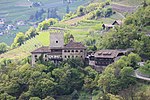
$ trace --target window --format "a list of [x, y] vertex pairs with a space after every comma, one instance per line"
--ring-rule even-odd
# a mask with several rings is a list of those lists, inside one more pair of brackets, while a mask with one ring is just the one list
[[78, 52], [78, 50], [75, 51]]
[[74, 50], [71, 51], [74, 52]]
[[73, 58], [74, 58], [73, 54], [72, 57]]
[[83, 52], [83, 50], [79, 51], [82, 52]]
[[65, 57], [66, 59], [66, 56]]
[[58, 41], [55, 42], [58, 43]]
[[47, 57], [47, 55], [44, 56]]
[[34, 56], [37, 57], [37, 55]]
[[70, 58], [70, 56], [67, 57]]
[[70, 50], [67, 51], [70, 52]]
[[81, 57], [82, 59], [82, 56]]
[[65, 49], [64, 52], [67, 52]]

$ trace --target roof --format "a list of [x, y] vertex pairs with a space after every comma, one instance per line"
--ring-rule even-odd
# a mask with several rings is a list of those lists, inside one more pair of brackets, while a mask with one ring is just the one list
[[[51, 49], [47, 46], [43, 47], [45, 46], [41, 47], [31, 52], [32, 54], [35, 53], [47, 53], [49, 55], [61, 55], [63, 53], [61, 52], [50, 51], [53, 49]], [[61, 49], [59, 48], [52, 48], [55, 49]]]
[[51, 52], [51, 51], [48, 46], [45, 46], [41, 47], [31, 52], [32, 53], [46, 53]]
[[113, 25], [115, 25], [116, 22], [119, 26], [120, 25], [123, 23], [121, 20], [115, 20], [112, 24]]
[[95, 57], [104, 58], [116, 58], [118, 55], [119, 54], [123, 52], [116, 50], [100, 50], [98, 51], [94, 54]]
[[80, 42], [76, 42], [72, 40], [67, 44], [63, 46], [65, 47], [63, 48], [79, 48], [86, 49], [86, 47]]
[[104, 27], [113, 28], [114, 26], [115, 25], [107, 24], [103, 24], [102, 26]]
[[72, 34], [71, 34], [69, 38], [74, 38]]

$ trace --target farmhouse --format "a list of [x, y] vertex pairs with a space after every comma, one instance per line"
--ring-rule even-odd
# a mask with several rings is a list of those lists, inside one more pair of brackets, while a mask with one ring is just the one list
[[116, 26], [120, 26], [124, 23], [120, 20], [116, 20], [111, 24], [102, 24], [102, 28], [105, 30], [109, 30], [115, 27]]
[[116, 20], [111, 24], [114, 25], [119, 25], [119, 26], [123, 24], [124, 23], [120, 20]]
[[114, 25], [108, 24], [103, 24], [102, 27], [104, 30], [108, 30], [114, 28]]
[[50, 46], [46, 47], [42, 47], [37, 49], [32, 52], [31, 51], [32, 57], [32, 65], [34, 65], [38, 60], [41, 56], [44, 61], [51, 61], [55, 63], [56, 64], [64, 60], [71, 58], [80, 58], [81, 60], [85, 60], [84, 59], [86, 55], [86, 47], [80, 42], [76, 42], [74, 39], [73, 35], [70, 36], [70, 40], [69, 43], [68, 43], [64, 45], [64, 34], [61, 32], [57, 32], [59, 31], [51, 33], [50, 34]]
[[102, 66], [109, 66], [107, 65], [111, 64], [116, 61], [122, 56], [124, 55], [124, 53], [118, 50], [99, 50], [101, 51], [97, 51], [94, 55], [95, 60], [94, 58], [95, 62], [95, 65]]
[[127, 55], [134, 49], [120, 50], [113, 50], [109, 49], [107, 50], [101, 50], [94, 52], [90, 53], [86, 58], [86, 60], [89, 64], [91, 66], [96, 70], [100, 72], [104, 69], [107, 68], [105, 67], [113, 63], [119, 59], [120, 59], [121, 56]]

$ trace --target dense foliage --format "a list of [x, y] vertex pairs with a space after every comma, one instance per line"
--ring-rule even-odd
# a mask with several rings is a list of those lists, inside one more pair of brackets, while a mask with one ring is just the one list
[[52, 25], [53, 25], [59, 21], [56, 19], [51, 18], [49, 19], [44, 21], [40, 23], [39, 24], [37, 28], [31, 27], [24, 33], [23, 32], [19, 32], [14, 39], [14, 41], [11, 46], [11, 48], [14, 48], [20, 46], [26, 42], [24, 41], [26, 41], [34, 37], [40, 33], [37, 32], [44, 30], [48, 30], [48, 28]]
[[146, 6], [142, 7], [136, 12], [133, 14], [129, 16], [124, 20], [124, 24], [123, 25], [119, 27], [115, 27], [115, 30], [113, 30], [107, 34], [104, 35], [101, 40], [98, 44], [100, 47], [101, 48], [117, 49], [121, 49], [134, 48], [135, 52], [146, 59], [149, 59], [150, 55], [150, 36], [146, 34], [150, 33], [149, 32], [150, 24], [150, 13], [149, 9], [150, 9], [149, 3], [147, 3]]
[[87, 19], [91, 19], [89, 20], [93, 19], [97, 19], [103, 17], [108, 17], [112, 15], [113, 13], [112, 8], [110, 7], [105, 7], [108, 6], [110, 4], [109, 1], [105, 1], [107, 2], [95, 3], [90, 3], [89, 5], [85, 6], [80, 6], [78, 7], [76, 12], [75, 13], [69, 12], [71, 13], [67, 14], [66, 15], [64, 18], [64, 20], [72, 19], [73, 18], [82, 16], [87, 15], [86, 18]]
[[[48, 100], [53, 100], [65, 95], [70, 97], [69, 98], [73, 100], [74, 98], [78, 99], [81, 95], [80, 93], [81, 91], [91, 95], [95, 96], [95, 98], [100, 98], [103, 100], [107, 98], [123, 98], [124, 94], [121, 93], [123, 92], [127, 93], [130, 91], [123, 91], [124, 89], [131, 88], [131, 86], [133, 86], [137, 84], [137, 82], [135, 78], [131, 77], [132, 74], [135, 67], [140, 59], [141, 58], [137, 55], [132, 53], [130, 55], [122, 57], [122, 58], [113, 64], [107, 67], [103, 73], [101, 74], [96, 71], [95, 70], [88, 66], [86, 67], [81, 60], [77, 59], [70, 59], [61, 63], [58, 65], [56, 65], [50, 62], [44, 62], [36, 64], [33, 68], [29, 63], [30, 63], [29, 57], [21, 61], [15, 61], [8, 59], [6, 59], [0, 60], [0, 72], [1, 70], [0, 77], [0, 93], [1, 91], [0, 98], [2, 100], [8, 99], [11, 100], [41, 100], [39, 99]], [[132, 97], [132, 95], [128, 95], [128, 98]], [[141, 98], [143, 97], [141, 96], [137, 96]], [[133, 93], [136, 95], [136, 92]], [[117, 97], [114, 95], [118, 95]], [[99, 100], [101, 99], [97, 99], [95, 100]]]
[[6, 52], [8, 49], [8, 45], [5, 43], [0, 43], [0, 54]]

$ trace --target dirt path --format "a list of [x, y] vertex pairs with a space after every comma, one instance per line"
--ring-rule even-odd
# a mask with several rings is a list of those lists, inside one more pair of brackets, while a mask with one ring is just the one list
[[74, 25], [78, 22], [82, 20], [84, 20], [86, 15], [83, 16], [75, 18], [62, 22], [59, 23], [63, 23], [69, 25]]
[[112, 4], [111, 5], [113, 10], [115, 10], [121, 12], [129, 12], [130, 13], [135, 11], [137, 7], [135, 6], [130, 6], [122, 5], [114, 3]]

